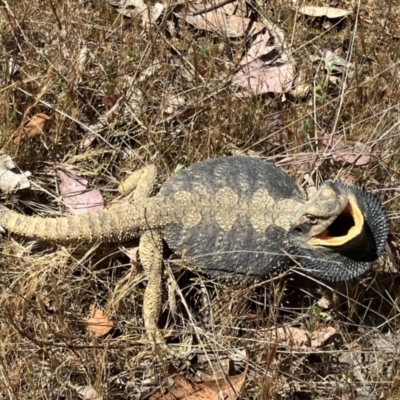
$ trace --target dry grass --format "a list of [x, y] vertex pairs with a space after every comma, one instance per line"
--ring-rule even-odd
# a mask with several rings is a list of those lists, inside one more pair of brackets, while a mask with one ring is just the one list
[[[393, 1], [365, 0], [345, 22], [326, 28], [321, 21], [298, 16], [291, 2], [275, 0], [266, 3], [250, 2], [256, 15], [270, 19], [286, 32], [291, 52], [311, 91], [302, 98], [273, 96], [245, 99], [237, 98], [229, 80], [243, 51], [244, 39], [232, 40], [216, 35], [196, 32], [188, 26], [180, 26], [174, 38], [163, 25], [143, 31], [138, 20], [123, 19], [104, 1], [54, 1], [32, 0], [28, 2], [2, 1], [0, 11], [3, 52], [1, 67], [3, 79], [0, 94], [0, 122], [2, 150], [13, 156], [20, 169], [32, 171], [35, 188], [8, 196], [6, 204], [24, 213], [57, 214], [63, 209], [53, 200], [57, 192], [55, 169], [62, 168], [88, 178], [91, 186], [100, 188], [108, 202], [115, 198], [117, 185], [130, 171], [152, 162], [158, 166], [164, 179], [180, 164], [187, 165], [198, 160], [233, 153], [256, 155], [275, 161], [291, 157], [283, 166], [299, 182], [311, 172], [315, 183], [337, 176], [373, 190], [383, 200], [390, 215], [394, 261], [398, 260], [397, 186], [400, 181], [399, 146], [399, 6]], [[172, 330], [171, 342], [185, 341], [194, 336], [198, 343], [187, 363], [153, 354], [149, 343], [143, 342], [141, 311], [144, 283], [142, 275], [134, 273], [123, 246], [68, 249], [6, 239], [2, 243], [0, 289], [0, 399], [77, 399], [77, 387], [91, 386], [106, 399], [139, 399], [166, 383], [173, 364], [178, 372], [192, 378], [203, 369], [216, 368], [216, 360], [224, 361], [231, 352], [239, 359], [239, 349], [247, 348], [251, 367], [242, 399], [400, 399], [398, 280], [386, 255], [375, 271], [356, 283], [352, 282], [321, 290], [331, 299], [327, 309], [321, 307], [319, 286], [293, 274], [256, 288], [231, 288], [209, 283], [181, 269], [179, 259], [173, 265], [179, 285], [176, 310], [166, 302], [161, 324]], [[343, 163], [332, 166], [316, 144], [316, 138], [333, 133], [371, 145], [374, 154], [366, 169]], [[301, 352], [290, 346], [279, 346], [267, 335], [267, 329], [285, 324], [304, 328], [310, 335], [320, 327], [333, 326], [338, 331], [333, 340], [318, 349]], [[78, 146], [87, 134], [83, 128], [96, 122], [105, 111], [104, 98], [126, 92], [126, 79], [131, 79], [143, 95], [139, 103], [125, 103], [109, 126], [85, 151]], [[337, 84], [328, 81], [324, 68], [309, 59], [323, 49], [337, 50], [356, 66], [353, 78], [338, 74]], [[25, 118], [40, 112], [51, 115], [55, 122], [47, 133], [17, 146], [9, 139]], [[106, 310], [116, 323], [113, 335], [96, 340], [84, 324], [91, 303]], [[186, 100], [171, 113], [164, 112], [171, 94], [182, 96]], [[76, 60], [85, 45], [90, 53], [83, 73], [79, 75]], [[146, 69], [157, 64], [157, 73], [149, 79], [139, 80]], [[311, 162], [297, 163], [298, 154], [311, 151]], [[14, 59], [19, 73], [8, 77], [9, 64]], [[345, 0], [338, 5], [349, 10], [352, 5]], [[201, 356], [207, 349], [212, 361]], [[235, 368], [241, 370], [243, 363], [236, 361]]]

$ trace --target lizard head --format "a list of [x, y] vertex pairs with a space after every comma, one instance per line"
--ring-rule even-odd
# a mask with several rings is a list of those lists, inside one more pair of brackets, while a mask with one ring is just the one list
[[372, 262], [376, 260], [383, 251], [388, 236], [388, 221], [384, 209], [378, 200], [373, 195], [358, 188], [339, 182], [328, 181], [295, 213], [289, 233], [289, 238], [294, 248], [294, 252], [299, 263], [308, 270], [315, 275], [332, 281], [350, 279], [358, 276], [370, 269]]

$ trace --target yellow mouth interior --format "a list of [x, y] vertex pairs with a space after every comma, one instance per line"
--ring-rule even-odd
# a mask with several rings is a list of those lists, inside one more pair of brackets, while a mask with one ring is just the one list
[[360, 234], [362, 231], [364, 223], [364, 218], [353, 197], [349, 196], [349, 200], [347, 205], [341, 213], [332, 223], [332, 224], [319, 234], [313, 237], [308, 242], [313, 245], [338, 246], [345, 244]]

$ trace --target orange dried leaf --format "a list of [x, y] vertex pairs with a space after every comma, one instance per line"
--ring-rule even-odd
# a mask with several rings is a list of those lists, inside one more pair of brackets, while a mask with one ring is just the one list
[[[223, 398], [227, 400], [233, 400], [238, 398], [245, 384], [248, 370], [246, 366], [246, 370], [242, 373], [238, 375], [220, 379], [216, 381], [206, 381], [202, 383], [203, 387], [207, 387], [213, 390], [215, 394], [213, 398], [218, 399]], [[221, 391], [223, 396], [220, 396]]]
[[32, 117], [32, 119], [19, 128], [17, 130], [13, 135], [12, 139], [14, 144], [19, 144], [24, 141], [26, 141], [42, 133], [47, 129], [48, 129], [51, 123], [51, 119], [48, 115], [40, 113]]
[[244, 386], [248, 371], [247, 365], [245, 370], [242, 374], [217, 380], [199, 382], [195, 383], [191, 382], [182, 376], [176, 376], [174, 379], [174, 385], [170, 388], [163, 388], [159, 390], [150, 397], [149, 400], [175, 400], [179, 399], [192, 400], [219, 400], [222, 398], [225, 400], [233, 400], [238, 398]]
[[102, 310], [98, 309], [92, 304], [90, 307], [90, 316], [87, 321], [88, 328], [96, 337], [100, 337], [105, 335], [112, 330], [114, 326], [113, 322], [109, 318]]

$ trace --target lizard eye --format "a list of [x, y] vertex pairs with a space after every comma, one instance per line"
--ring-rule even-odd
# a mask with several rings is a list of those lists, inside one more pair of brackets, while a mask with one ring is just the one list
[[307, 222], [313, 225], [317, 224], [318, 220], [318, 218], [313, 215], [309, 215], [311, 214], [307, 215], [306, 214]]

